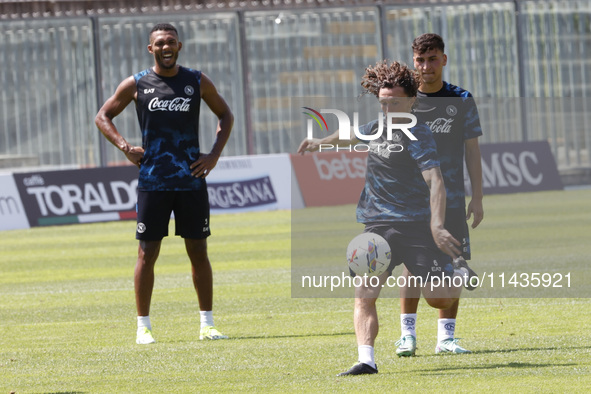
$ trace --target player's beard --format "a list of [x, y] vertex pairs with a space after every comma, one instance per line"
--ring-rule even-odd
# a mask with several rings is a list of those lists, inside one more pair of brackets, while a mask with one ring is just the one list
[[178, 52], [177, 52], [173, 54], [171, 61], [168, 65], [166, 64], [162, 55], [157, 56], [156, 59], [157, 65], [158, 63], [159, 68], [168, 70], [173, 68], [176, 67], [176, 63], [178, 58]]

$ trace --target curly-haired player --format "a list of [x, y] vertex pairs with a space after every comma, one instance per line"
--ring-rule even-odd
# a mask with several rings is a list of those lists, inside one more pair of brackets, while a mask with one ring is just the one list
[[[365, 282], [355, 290], [354, 325], [358, 348], [358, 361], [353, 367], [338, 375], [374, 374], [378, 372], [374, 356], [374, 344], [379, 328], [376, 302], [381, 289], [396, 266], [403, 263], [413, 276], [420, 282], [423, 295], [430, 306], [440, 309], [449, 308], [459, 297], [462, 287], [453, 287], [450, 283], [432, 288], [430, 284], [445, 277], [452, 278], [455, 274], [451, 260], [458, 255], [460, 243], [444, 228], [446, 196], [434, 139], [428, 126], [420, 123], [409, 129], [414, 139], [399, 130], [393, 130], [390, 141], [383, 129], [380, 137], [375, 139], [369, 137], [379, 131], [380, 124], [384, 127], [385, 121], [377, 119], [359, 128], [358, 136], [368, 136], [368, 152], [365, 186], [361, 194], [357, 208], [357, 221], [366, 225], [364, 231], [380, 234], [387, 240], [392, 250], [391, 266], [379, 277], [377, 287]], [[419, 85], [417, 74], [406, 66], [397, 62], [390, 63], [383, 61], [367, 68], [361, 83], [365, 92], [376, 96], [385, 117], [389, 113], [411, 113]], [[343, 146], [365, 141], [352, 135], [349, 140], [339, 140], [339, 131], [323, 139], [304, 140], [298, 149], [299, 153], [318, 150], [320, 144], [332, 144]]]

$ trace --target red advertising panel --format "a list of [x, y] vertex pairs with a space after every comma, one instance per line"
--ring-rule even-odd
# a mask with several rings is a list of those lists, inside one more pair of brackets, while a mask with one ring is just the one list
[[365, 180], [367, 153], [349, 152], [325, 152], [301, 155], [291, 155], [292, 164], [301, 192], [306, 207], [357, 203], [359, 199]]

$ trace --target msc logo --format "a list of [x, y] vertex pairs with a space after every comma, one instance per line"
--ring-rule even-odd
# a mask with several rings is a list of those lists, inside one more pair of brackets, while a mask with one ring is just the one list
[[5, 216], [17, 214], [20, 214], [20, 211], [19, 206], [15, 198], [10, 196], [6, 197], [7, 196], [0, 196], [0, 215]]

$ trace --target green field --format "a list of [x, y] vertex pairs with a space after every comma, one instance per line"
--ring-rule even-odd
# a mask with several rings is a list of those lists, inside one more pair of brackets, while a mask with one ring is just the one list
[[[43, 228], [0, 233], [0, 393], [181, 393], [204, 392], [393, 392], [588, 392], [591, 385], [591, 300], [586, 297], [554, 298], [469, 298], [462, 302], [456, 334], [473, 355], [434, 355], [437, 313], [422, 302], [419, 312], [417, 358], [397, 359], [394, 344], [399, 335], [399, 307], [397, 298], [385, 298], [377, 302], [382, 326], [376, 345], [376, 360], [380, 371], [379, 375], [336, 378], [336, 374], [351, 367], [357, 356], [352, 320], [352, 298], [291, 298], [290, 252], [291, 212], [272, 212], [213, 216], [209, 249], [214, 271], [214, 310], [217, 327], [232, 338], [227, 341], [199, 342], [197, 303], [181, 238], [166, 238], [156, 269], [156, 281], [151, 314], [156, 344], [144, 346], [135, 345], [136, 323], [132, 276], [136, 255], [133, 221]], [[577, 278], [587, 273], [579, 267], [589, 264], [591, 253], [591, 189], [485, 197], [485, 221], [472, 233], [473, 267], [480, 272], [502, 260], [550, 269], [554, 263], [568, 261], [578, 268]], [[323, 209], [305, 210], [321, 218]], [[348, 205], [337, 209], [347, 211], [355, 208]]]

